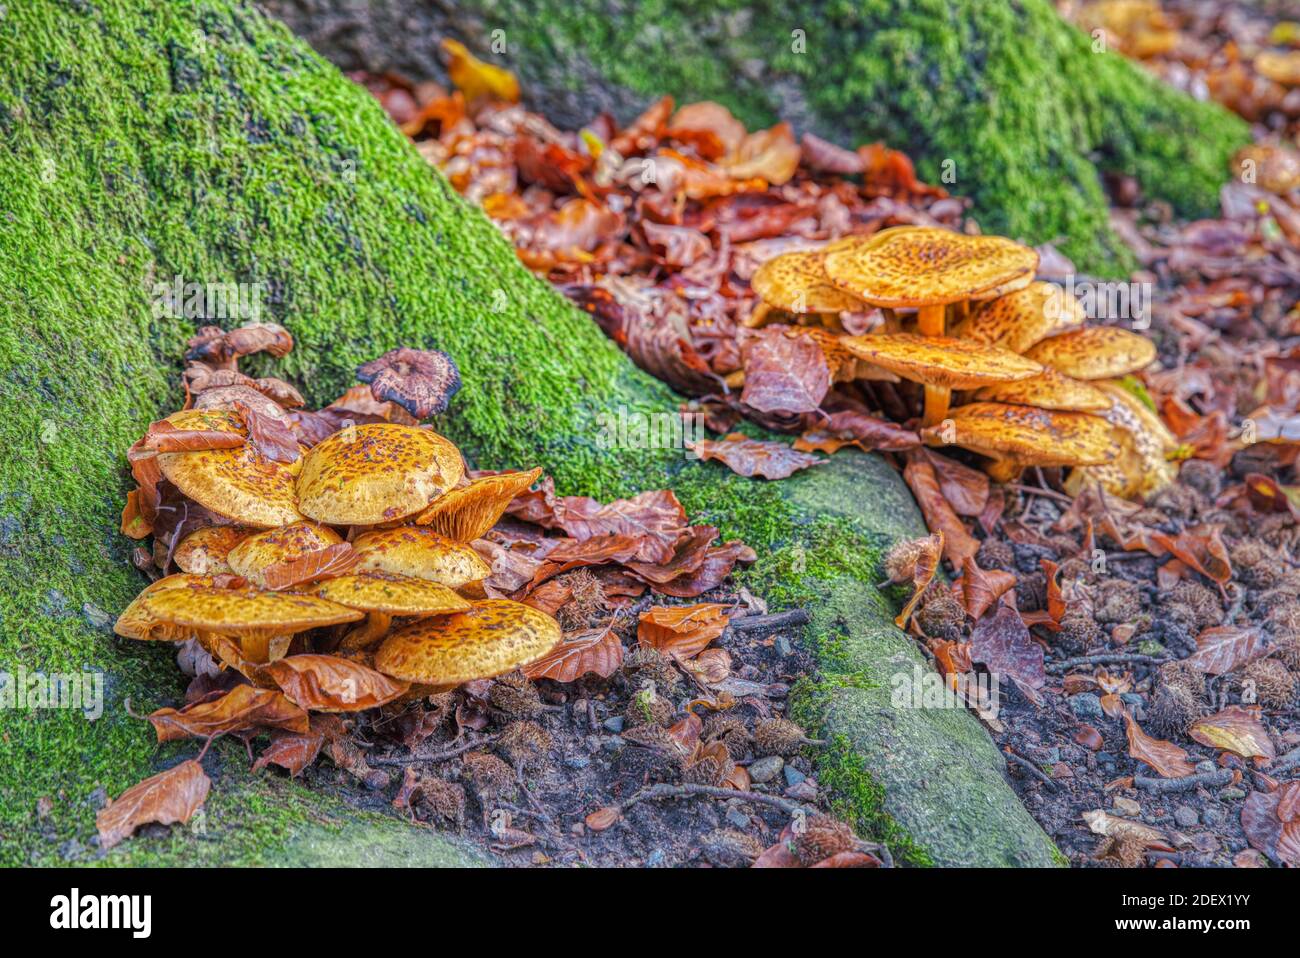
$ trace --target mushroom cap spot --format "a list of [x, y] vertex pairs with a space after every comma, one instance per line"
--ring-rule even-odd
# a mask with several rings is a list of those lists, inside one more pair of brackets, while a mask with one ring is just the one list
[[259, 528], [272, 528], [300, 520], [294, 489], [294, 471], [284, 464], [262, 457], [250, 442], [239, 447], [159, 454], [157, 460], [162, 473], [183, 494], [211, 511], [243, 525]]
[[1038, 363], [1002, 348], [949, 337], [928, 337], [905, 333], [841, 337], [841, 344], [858, 357], [907, 379], [928, 385], [961, 389], [970, 389], [989, 384], [1026, 379], [1041, 372], [1042, 368]]
[[424, 579], [381, 573], [371, 573], [361, 575], [349, 574], [321, 581], [310, 588], [312, 594], [350, 608], [397, 615], [426, 616], [464, 611], [470, 608], [470, 603], [446, 586]]
[[1035, 281], [1020, 289], [980, 303], [974, 307], [969, 318], [952, 330], [952, 335], [991, 345], [996, 345], [1021, 354], [1049, 335], [1082, 325], [1087, 316], [1078, 300], [1053, 283]]
[[976, 400], [1026, 405], [1057, 410], [1071, 410], [1087, 412], [1102, 412], [1110, 408], [1111, 399], [1093, 384], [1071, 378], [1050, 367], [1045, 367], [1039, 375], [1017, 381], [986, 386], [973, 393]]
[[310, 595], [197, 586], [189, 589], [170, 589], [144, 597], [142, 601], [144, 611], [166, 624], [238, 637], [254, 635], [287, 635], [313, 628], [356, 621], [364, 617], [362, 612]]
[[475, 479], [464, 486], [451, 490], [437, 499], [413, 521], [458, 542], [469, 542], [482, 536], [497, 523], [514, 498], [529, 489], [542, 473], [541, 467], [525, 472], [512, 472]]
[[397, 528], [371, 531], [356, 537], [352, 545], [361, 558], [352, 573], [383, 572], [429, 580], [454, 589], [487, 577], [492, 570], [473, 548], [442, 535], [425, 526], [402, 526]]
[[460, 481], [464, 468], [460, 452], [450, 441], [427, 429], [390, 423], [372, 423], [338, 431], [311, 449], [305, 456], [297, 485], [299, 507], [306, 516], [335, 525], [368, 525], [394, 520], [422, 511], [435, 498]]
[[971, 299], [1030, 282], [1038, 265], [1038, 252], [1001, 236], [971, 236], [936, 227], [905, 226], [888, 229], [868, 237], [848, 237], [828, 245], [823, 266], [832, 283], [874, 305], [893, 308], [942, 305]]
[[1115, 327], [1087, 327], [1053, 336], [1043, 340], [1026, 351], [1026, 356], [1075, 378], [1087, 380], [1119, 377], [1138, 371], [1151, 363], [1157, 356], [1155, 344], [1145, 337], [1131, 331]]
[[1027, 465], [1090, 465], [1106, 462], [1120, 451], [1113, 428], [1105, 419], [1088, 413], [1069, 411], [1053, 411], [1029, 406], [977, 401], [952, 410], [946, 423], [921, 430], [922, 437], [929, 445], [942, 446], [945, 434], [953, 444], [996, 458], [1013, 458]]
[[853, 311], [864, 311], [868, 304], [831, 283], [824, 266], [825, 250], [820, 249], [808, 251], [793, 251], [776, 256], [762, 263], [750, 278], [751, 287], [762, 300], [773, 307], [794, 313], [807, 313]]
[[243, 527], [229, 526], [211, 526], [199, 529], [185, 537], [174, 551], [173, 558], [176, 564], [183, 572], [201, 575], [212, 575], [232, 572], [227, 558], [231, 550], [250, 535], [250, 530]]
[[442, 618], [422, 620], [396, 631], [385, 640], [375, 655], [375, 669], [393, 677], [428, 684], [442, 685], [492, 677], [517, 669], [544, 656], [561, 640], [561, 628], [552, 617], [533, 607], [505, 599], [490, 599], [476, 603], [467, 611]]
[[164, 630], [157, 628], [162, 625], [157, 618], [144, 610], [143, 600], [152, 595], [165, 590], [202, 587], [213, 587], [215, 581], [213, 575], [182, 573], [163, 577], [151, 583], [134, 598], [123, 611], [114, 626], [115, 633], [122, 637], [143, 640], [175, 640], [173, 635], [161, 634]]
[[342, 538], [332, 529], [309, 520], [303, 520], [251, 535], [228, 553], [227, 560], [232, 570], [258, 587], [265, 587], [263, 573], [266, 568], [278, 562], [289, 561], [342, 542]]

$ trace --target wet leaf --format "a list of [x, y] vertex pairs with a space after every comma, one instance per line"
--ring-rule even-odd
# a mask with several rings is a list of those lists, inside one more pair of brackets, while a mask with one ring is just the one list
[[152, 823], [167, 824], [187, 822], [206, 800], [211, 782], [197, 761], [188, 760], [132, 786], [95, 815], [101, 849], [112, 848], [133, 833], [139, 826]]
[[1132, 717], [1125, 711], [1126, 731], [1130, 757], [1142, 762], [1149, 766], [1161, 776], [1167, 778], [1183, 777], [1195, 773], [1195, 766], [1187, 759], [1187, 752], [1179, 746], [1169, 741], [1156, 739], [1146, 734]]
[[638, 622], [638, 639], [640, 643], [682, 660], [689, 660], [697, 655], [726, 629], [730, 618], [725, 612], [726, 606], [714, 603], [702, 603], [688, 606], [654, 607], [642, 613]]
[[361, 557], [348, 542], [334, 544], [294, 558], [273, 563], [265, 568], [262, 573], [266, 588], [273, 590], [284, 590], [321, 579], [337, 577], [351, 571], [359, 562]]
[[904, 469], [904, 478], [920, 506], [928, 528], [933, 532], [942, 532], [944, 537], [944, 558], [959, 567], [965, 559], [975, 555], [979, 548], [979, 543], [968, 531], [941, 490], [936, 470], [929, 460], [916, 449], [907, 453], [907, 463]]
[[392, 678], [352, 660], [323, 654], [299, 654], [282, 658], [264, 667], [288, 699], [304, 709], [327, 712], [348, 712], [377, 707], [398, 698], [409, 690], [409, 683]]
[[1235, 670], [1259, 658], [1267, 649], [1266, 638], [1259, 628], [1227, 625], [1213, 627], [1203, 630], [1197, 637], [1197, 651], [1184, 660], [1196, 669], [1211, 675], [1221, 675]]
[[316, 730], [310, 730], [305, 733], [278, 731], [272, 732], [270, 744], [261, 752], [251, 768], [255, 773], [272, 764], [285, 768], [292, 777], [296, 777], [315, 761], [324, 743], [324, 734]]
[[608, 806], [590, 814], [584, 819], [586, 826], [593, 831], [598, 832], [606, 830], [618, 822], [621, 817], [621, 812], [618, 806]]
[[1248, 759], [1253, 758], [1273, 759], [1277, 753], [1268, 732], [1260, 720], [1260, 707], [1245, 707], [1234, 705], [1225, 708], [1211, 716], [1201, 718], [1194, 722], [1188, 732], [1192, 739], [1204, 745], [1229, 751]]
[[1016, 609], [1000, 603], [992, 610], [987, 612], [976, 622], [971, 635], [970, 657], [973, 662], [982, 663], [996, 676], [1005, 676], [1012, 679], [1031, 701], [1038, 701], [1037, 690], [1045, 686], [1046, 678], [1043, 649], [1032, 637]]
[[811, 454], [797, 451], [787, 444], [773, 441], [751, 439], [740, 433], [732, 433], [719, 440], [698, 440], [689, 447], [703, 459], [721, 461], [736, 474], [747, 477], [759, 476], [769, 480], [783, 479], [798, 471], [817, 465], [825, 461]]
[[589, 630], [568, 636], [542, 659], [524, 667], [524, 674], [531, 679], [546, 678], [561, 682], [572, 682], [587, 674], [594, 674], [607, 679], [622, 666], [624, 648], [611, 622], [609, 626]]
[[158, 741], [163, 742], [190, 737], [203, 738], [259, 727], [278, 728], [305, 734], [309, 728], [307, 713], [279, 691], [246, 685], [238, 685], [218, 698], [196, 702], [181, 709], [161, 708], [147, 717], [155, 729]]

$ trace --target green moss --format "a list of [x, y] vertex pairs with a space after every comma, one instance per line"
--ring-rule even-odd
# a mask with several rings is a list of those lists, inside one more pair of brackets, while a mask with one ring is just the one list
[[1092, 39], [1061, 21], [1048, 0], [993, 3], [981, 0], [843, 0], [799, 6], [768, 0], [719, 0], [706, 6], [679, 0], [621, 4], [612, 16], [610, 0], [478, 0], [470, 5], [519, 45], [510, 63], [523, 73], [527, 86], [588, 84], [594, 74], [645, 97], [671, 93], [682, 99], [714, 99], [726, 104], [751, 127], [790, 117], [847, 146], [881, 140], [914, 156], [923, 177], [975, 200], [974, 212], [983, 227], [1032, 242], [1057, 241], [1083, 270], [1117, 272], [1132, 267], [1131, 256], [1109, 229], [1099, 173], [1113, 171], [1135, 176], [1149, 196], [1167, 200], [1186, 216], [1204, 215], [1215, 209], [1230, 155], [1249, 138], [1246, 124], [1215, 105], [1196, 103], [1114, 54], [1092, 52]]

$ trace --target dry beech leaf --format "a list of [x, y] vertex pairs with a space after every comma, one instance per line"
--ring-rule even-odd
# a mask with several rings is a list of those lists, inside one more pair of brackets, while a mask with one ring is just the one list
[[970, 654], [972, 662], [983, 663], [994, 675], [1010, 677], [1031, 702], [1038, 704], [1040, 698], [1036, 692], [1046, 684], [1046, 675], [1043, 649], [1032, 637], [1017, 611], [1009, 605], [999, 603], [994, 610], [987, 612], [976, 622], [971, 635]]
[[1272, 792], [1255, 791], [1250, 794], [1243, 804], [1241, 815], [1242, 828], [1251, 846], [1275, 861], [1293, 868], [1300, 868], [1300, 818], [1296, 814], [1300, 804], [1300, 780], [1282, 784]]
[[305, 734], [309, 729], [308, 714], [279, 691], [247, 685], [238, 685], [218, 698], [200, 701], [181, 709], [163, 708], [150, 714], [147, 719], [153, 724], [159, 742], [191, 737], [202, 738], [259, 727], [280, 728]]
[[334, 656], [317, 654], [299, 654], [279, 659], [265, 667], [288, 699], [304, 709], [327, 712], [341, 712], [358, 711], [384, 705], [409, 691], [409, 683], [391, 678], [358, 662]]
[[273, 763], [286, 769], [291, 777], [295, 777], [312, 764], [318, 756], [324, 742], [324, 734], [316, 730], [310, 730], [305, 733], [281, 731], [272, 732], [270, 744], [262, 751], [252, 766], [254, 773]]
[[1195, 767], [1188, 759], [1186, 751], [1174, 743], [1164, 740], [1158, 740], [1146, 734], [1127, 711], [1124, 715], [1126, 723], [1130, 757], [1147, 764], [1161, 776], [1167, 778], [1179, 778], [1195, 773]]
[[217, 430], [203, 430], [181, 429], [164, 419], [151, 423], [141, 443], [141, 449], [159, 453], [202, 451], [242, 447], [248, 439], [241, 433]]
[[110, 849], [132, 834], [139, 826], [152, 823], [167, 824], [184, 823], [203, 805], [212, 783], [196, 760], [188, 760], [132, 786], [95, 815], [101, 848]]
[[963, 575], [960, 582], [963, 605], [973, 620], [978, 620], [993, 603], [1016, 585], [1016, 578], [1014, 574], [1000, 570], [984, 570], [979, 567], [973, 556], [967, 558], [962, 562]]
[[932, 465], [944, 496], [959, 515], [971, 517], [979, 516], [987, 506], [990, 489], [990, 483], [987, 474], [929, 449], [920, 450]]
[[621, 817], [621, 812], [618, 806], [608, 806], [590, 814], [584, 820], [587, 827], [593, 831], [599, 832], [607, 829], [615, 824]]
[[262, 573], [266, 587], [271, 590], [283, 590], [321, 579], [337, 577], [351, 571], [359, 562], [361, 557], [349, 542], [334, 544], [312, 551], [293, 559], [279, 561], [267, 566]]
[[638, 639], [641, 644], [683, 660], [689, 660], [698, 654], [726, 629], [730, 618], [724, 612], [727, 606], [714, 603], [700, 603], [688, 606], [662, 606], [649, 609], [642, 613], [638, 622]]
[[785, 416], [792, 416], [817, 411], [831, 384], [830, 368], [820, 346], [807, 336], [787, 336], [779, 326], [760, 330], [746, 345], [744, 351], [745, 380], [740, 400], [746, 406], [759, 412]]
[[584, 675], [591, 673], [607, 679], [622, 665], [624, 648], [611, 623], [607, 627], [588, 630], [568, 636], [545, 656], [533, 663], [524, 667], [524, 674], [531, 679], [546, 678], [561, 682], [572, 682]]
[[708, 648], [701, 652], [693, 659], [684, 664], [696, 677], [703, 685], [712, 685], [724, 681], [731, 673], [731, 657], [726, 650], [715, 648]]
[[784, 479], [798, 471], [818, 465], [826, 461], [806, 452], [801, 452], [782, 442], [752, 439], [740, 433], [732, 433], [719, 440], [698, 440], [690, 445], [691, 450], [705, 460], [719, 460], [736, 474], [746, 477], [758, 476], [770, 480]]
[[[896, 625], [904, 630], [916, 606], [934, 578], [937, 571], [944, 544], [944, 533], [938, 532], [927, 537], [911, 541], [907, 554], [912, 557], [909, 568], [901, 571], [900, 574], [909, 576], [914, 588], [912, 595], [895, 620]], [[907, 579], [900, 579], [894, 584], [900, 584]]]
[[904, 469], [904, 478], [920, 506], [928, 528], [933, 532], [942, 532], [944, 537], [944, 557], [955, 566], [960, 566], [964, 559], [977, 553], [980, 544], [969, 532], [943, 493], [934, 466], [917, 449], [907, 452], [907, 463]]
[[260, 455], [267, 459], [284, 463], [294, 463], [301, 455], [297, 439], [293, 432], [281, 419], [260, 412], [246, 403], [237, 401], [231, 404], [243, 420], [248, 431], [248, 439]]
[[1197, 651], [1184, 660], [1196, 669], [1211, 675], [1221, 675], [1235, 670], [1259, 657], [1266, 651], [1267, 645], [1264, 634], [1259, 628], [1227, 625], [1205, 629], [1197, 637]]
[[1268, 732], [1260, 720], [1260, 707], [1245, 707], [1234, 705], [1227, 707], [1213, 715], [1199, 719], [1190, 726], [1188, 734], [1195, 741], [1208, 746], [1232, 752], [1244, 758], [1262, 758], [1271, 760], [1276, 757], [1276, 751]]

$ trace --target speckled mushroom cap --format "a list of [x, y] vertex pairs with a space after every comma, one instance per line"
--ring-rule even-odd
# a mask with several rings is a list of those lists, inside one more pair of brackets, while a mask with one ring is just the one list
[[353, 572], [357, 574], [374, 571], [391, 573], [430, 580], [454, 589], [487, 577], [491, 571], [485, 561], [469, 546], [455, 541], [424, 526], [403, 526], [391, 529], [376, 530], [362, 534], [353, 541], [353, 546], [361, 558]]
[[356, 621], [363, 618], [363, 613], [324, 599], [308, 595], [196, 586], [191, 588], [160, 591], [143, 598], [142, 607], [146, 613], [171, 627], [241, 637], [260, 635], [288, 635], [308, 629]]
[[232, 571], [259, 587], [265, 587], [264, 573], [267, 567], [279, 562], [290, 561], [342, 542], [342, 538], [332, 529], [315, 522], [304, 520], [249, 536], [229, 552], [227, 559]]
[[1081, 412], [1048, 410], [1029, 406], [986, 402], [978, 402], [961, 406], [951, 411], [948, 423], [921, 430], [922, 439], [931, 446], [955, 445], [999, 459], [1013, 459], [1024, 465], [1086, 465], [1104, 462], [1118, 453], [1112, 426], [1099, 416]]
[[463, 460], [454, 444], [430, 430], [391, 423], [372, 423], [341, 430], [313, 447], [305, 457], [297, 486], [299, 507], [306, 516], [335, 525], [370, 525], [394, 520], [420, 512], [435, 498], [456, 485], [464, 471]]
[[832, 284], [824, 269], [825, 250], [819, 249], [808, 251], [793, 251], [776, 256], [760, 265], [751, 277], [750, 284], [756, 294], [770, 306], [793, 313], [807, 313], [853, 311], [863, 311], [868, 308], [866, 303]]
[[317, 582], [309, 590], [312, 594], [347, 607], [364, 611], [373, 611], [402, 616], [427, 616], [465, 611], [470, 608], [470, 603], [446, 586], [428, 580], [385, 573], [371, 573], [362, 575], [348, 574]]
[[[243, 525], [259, 528], [272, 528], [302, 519], [297, 507], [294, 486], [294, 468], [259, 455], [253, 444], [247, 442], [237, 447], [185, 452], [161, 453], [156, 457], [160, 470], [183, 494], [211, 511]], [[221, 417], [230, 415], [218, 410], [191, 410], [182, 415]], [[187, 429], [216, 428], [185, 424], [177, 427]], [[167, 417], [175, 424], [175, 417]]]
[[1087, 380], [1120, 377], [1138, 371], [1151, 363], [1157, 356], [1155, 344], [1145, 337], [1131, 331], [1115, 327], [1089, 327], [1060, 334], [1043, 340], [1025, 352], [1027, 357], [1077, 379]]
[[1108, 492], [1130, 498], [1145, 498], [1172, 482], [1176, 476], [1176, 469], [1166, 456], [1178, 448], [1178, 440], [1153, 411], [1131, 392], [1115, 381], [1106, 381], [1093, 384], [1108, 401], [1108, 407], [1101, 414], [1120, 434], [1122, 453], [1112, 461], [1098, 466], [1090, 466], [1072, 473], [1066, 486], [1074, 494], [1088, 482], [1099, 481]]
[[468, 611], [437, 619], [423, 620], [398, 630], [387, 638], [376, 653], [374, 663], [377, 670], [393, 677], [431, 685], [457, 684], [510, 672], [544, 656], [561, 640], [561, 628], [552, 617], [533, 607], [506, 599], [490, 599], [476, 603]]
[[165, 590], [202, 587], [209, 588], [214, 586], [215, 580], [212, 575], [182, 573], [163, 577], [153, 582], [137, 595], [121, 614], [114, 626], [115, 633], [123, 637], [141, 640], [175, 640], [175, 635], [161, 633], [167, 632], [157, 618], [144, 610], [144, 599]]
[[434, 501], [430, 507], [416, 517], [415, 522], [451, 539], [461, 542], [469, 542], [480, 537], [495, 525], [515, 497], [528, 490], [542, 473], [541, 467], [525, 472], [512, 472], [475, 479], [464, 486], [451, 490]]
[[238, 526], [211, 526], [199, 529], [185, 537], [176, 548], [172, 559], [183, 572], [201, 575], [213, 575], [233, 572], [228, 562], [228, 555], [233, 548], [250, 535], [250, 529]]
[[1049, 335], [1082, 325], [1087, 317], [1078, 300], [1053, 283], [1033, 282], [1024, 288], [978, 304], [973, 308], [969, 318], [953, 329], [952, 335], [991, 345], [996, 345], [1021, 354]]
[[1041, 373], [1032, 377], [1014, 382], [996, 384], [979, 389], [972, 396], [977, 400], [1026, 405], [1049, 409], [1100, 412], [1109, 408], [1112, 402], [1103, 392], [1090, 383], [1069, 377], [1049, 367], [1045, 367]]
[[998, 236], [972, 236], [935, 227], [904, 226], [888, 229], [868, 237], [849, 237], [831, 244], [826, 249], [824, 267], [833, 284], [874, 305], [892, 308], [940, 305], [972, 299], [988, 292], [1031, 281], [1038, 265], [1038, 254], [1031, 248]]
[[1043, 371], [1039, 364], [1002, 348], [954, 338], [896, 333], [841, 338], [842, 345], [857, 356], [907, 379], [928, 385], [959, 389], [970, 389], [988, 384], [1026, 379]]

